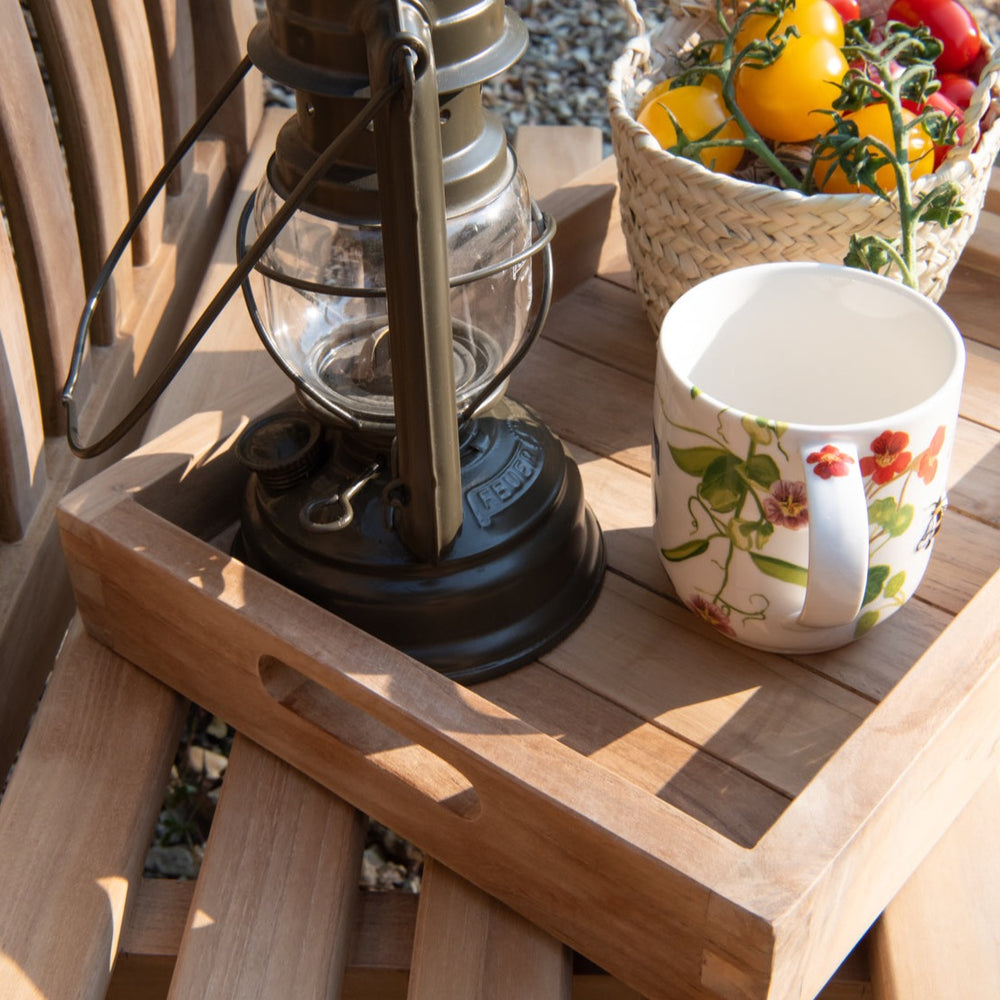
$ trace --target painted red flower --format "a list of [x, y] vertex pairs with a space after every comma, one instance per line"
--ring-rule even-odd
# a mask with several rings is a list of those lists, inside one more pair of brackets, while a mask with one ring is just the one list
[[813, 472], [825, 480], [835, 476], [845, 476], [849, 474], [848, 465], [855, 463], [853, 458], [837, 449], [835, 445], [828, 444], [817, 452], [810, 453], [807, 457], [807, 462], [814, 466]]
[[795, 530], [805, 527], [808, 523], [808, 516], [806, 486], [804, 482], [781, 479], [772, 485], [769, 493], [762, 498], [762, 507], [769, 522]]
[[919, 456], [917, 472], [918, 476], [929, 486], [937, 474], [939, 464], [938, 456], [944, 442], [945, 434], [945, 427], [940, 425], [936, 431], [928, 448]]
[[695, 595], [688, 603], [688, 607], [704, 621], [725, 635], [735, 638], [736, 634], [731, 624], [729, 615], [719, 606], [699, 595]]
[[912, 453], [906, 450], [909, 444], [909, 435], [904, 432], [894, 432], [886, 430], [871, 443], [872, 455], [862, 458], [860, 464], [861, 473], [865, 477], [871, 477], [874, 483], [882, 485], [906, 471], [912, 460]]

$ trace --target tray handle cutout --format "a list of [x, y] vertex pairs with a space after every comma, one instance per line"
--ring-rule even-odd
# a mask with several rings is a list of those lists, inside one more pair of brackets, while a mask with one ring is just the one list
[[350, 746], [362, 756], [368, 764], [388, 773], [462, 819], [475, 820], [481, 812], [480, 796], [471, 782], [461, 771], [424, 746], [417, 744], [361, 709], [351, 704], [281, 660], [265, 654], [258, 659], [258, 672], [262, 685], [272, 699], [287, 711]]

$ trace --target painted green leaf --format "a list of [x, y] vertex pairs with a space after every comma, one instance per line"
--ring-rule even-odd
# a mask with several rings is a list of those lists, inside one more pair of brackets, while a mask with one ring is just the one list
[[906, 504], [899, 508], [893, 521], [892, 525], [888, 528], [889, 534], [893, 537], [898, 537], [906, 532], [913, 520], [915, 509], [912, 504]]
[[661, 549], [662, 556], [670, 561], [682, 561], [699, 555], [705, 552], [709, 546], [709, 541], [705, 539], [696, 539], [668, 549]]
[[765, 574], [783, 581], [805, 587], [807, 583], [807, 570], [803, 567], [788, 562], [783, 560], [755, 553], [750, 553], [751, 558], [755, 565]]
[[713, 461], [717, 461], [729, 454], [724, 450], [719, 448], [706, 446], [682, 449], [669, 446], [670, 453], [677, 466], [686, 473], [699, 478], [703, 476]]
[[749, 480], [767, 489], [780, 478], [780, 471], [774, 459], [767, 455], [755, 455], [744, 464], [745, 474]]
[[855, 637], [859, 637], [865, 634], [875, 626], [879, 618], [880, 613], [877, 611], [867, 611], [858, 618], [855, 629]]
[[888, 497], [873, 502], [869, 507], [869, 517], [870, 521], [880, 526], [892, 537], [897, 537], [905, 532], [912, 522], [914, 515], [914, 508], [912, 504], [907, 504], [900, 507], [894, 498]]
[[891, 497], [877, 500], [869, 505], [868, 512], [870, 521], [884, 528], [888, 527], [896, 513], [897, 505], [896, 501]]
[[744, 463], [736, 456], [725, 451], [721, 456], [712, 461], [707, 468], [697, 492], [714, 511], [724, 513], [738, 509], [742, 504], [746, 496], [747, 488], [744, 480], [739, 471]]
[[875, 600], [881, 593], [883, 587], [891, 572], [890, 567], [886, 565], [876, 565], [869, 568], [864, 596], [862, 604], [865, 605]]
[[892, 598], [901, 590], [905, 583], [906, 575], [905, 571], [899, 571], [891, 577], [886, 583], [883, 591], [885, 598]]

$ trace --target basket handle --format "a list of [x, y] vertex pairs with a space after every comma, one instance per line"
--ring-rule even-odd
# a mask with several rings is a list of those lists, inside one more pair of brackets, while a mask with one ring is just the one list
[[618, 0], [620, 7], [625, 14], [630, 28], [631, 36], [625, 47], [625, 53], [630, 55], [632, 67], [637, 71], [641, 71], [648, 65], [651, 53], [650, 39], [643, 19], [635, 0]]
[[[980, 75], [980, 79], [964, 115], [965, 131], [961, 145], [963, 149], [974, 145], [978, 142], [980, 135], [979, 125], [995, 98], [993, 91], [996, 86], [1000, 85], [1000, 52], [994, 49], [989, 60]], [[997, 127], [997, 122], [992, 127]]]
[[642, 16], [634, 0], [619, 0], [619, 5], [627, 17], [631, 31], [632, 41], [645, 33], [645, 24]]

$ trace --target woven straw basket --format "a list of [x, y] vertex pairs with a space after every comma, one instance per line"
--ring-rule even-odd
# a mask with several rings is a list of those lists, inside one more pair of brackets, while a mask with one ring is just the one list
[[[685, 290], [707, 277], [746, 264], [800, 260], [842, 263], [852, 234], [879, 234], [892, 241], [900, 236], [896, 206], [873, 195], [809, 195], [717, 174], [696, 162], [664, 152], [647, 130], [633, 116], [642, 96], [654, 83], [677, 72], [676, 56], [702, 37], [718, 36], [714, 0], [670, 0], [670, 18], [651, 36], [632, 0], [619, 0], [633, 24], [635, 35], [613, 65], [607, 95], [620, 186], [622, 223], [634, 281], [654, 330], [658, 330], [667, 309]], [[951, 228], [921, 223], [916, 234], [920, 290], [934, 302], [943, 294], [949, 275], [978, 222], [992, 167], [1000, 147], [1000, 122], [980, 135], [978, 122], [991, 103], [995, 106], [1000, 63], [993, 49], [966, 117], [964, 144], [953, 149], [937, 172], [918, 180], [917, 190], [953, 178], [961, 187], [966, 214]], [[872, 16], [887, 9], [888, 2], [862, 0], [862, 12]]]

